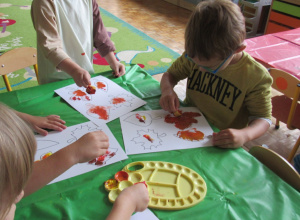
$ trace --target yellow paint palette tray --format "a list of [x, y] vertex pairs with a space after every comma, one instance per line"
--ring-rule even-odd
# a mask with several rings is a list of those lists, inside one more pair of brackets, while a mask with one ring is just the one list
[[[197, 204], [203, 200], [207, 191], [206, 183], [201, 176], [190, 168], [177, 164], [167, 162], [155, 161], [142, 161], [131, 163], [125, 166], [122, 171], [128, 172], [128, 179], [121, 181], [109, 190], [108, 188], [109, 193], [108, 197], [111, 202], [114, 202], [122, 190], [136, 183], [145, 181], [148, 187], [150, 201], [148, 207], [163, 210], [177, 210], [191, 207]], [[107, 185], [106, 181], [105, 185]]]

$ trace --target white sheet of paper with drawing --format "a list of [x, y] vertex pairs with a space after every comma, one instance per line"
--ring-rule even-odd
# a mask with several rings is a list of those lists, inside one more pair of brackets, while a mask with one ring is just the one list
[[90, 120], [99, 125], [106, 123], [115, 119], [137, 108], [146, 104], [146, 102], [129, 92], [124, 89], [112, 81], [102, 76], [98, 76], [91, 79], [91, 85], [96, 87], [96, 94], [87, 94], [85, 87], [78, 87], [74, 84], [55, 90], [56, 93], [60, 96], [78, 111]]
[[[187, 107], [179, 109], [182, 111], [182, 116], [176, 117], [163, 110], [139, 111], [131, 112], [120, 117], [124, 143], [127, 155], [154, 152], [202, 147], [207, 146], [212, 146], [211, 137], [213, 131], [204, 116], [200, 113], [198, 109], [194, 107]], [[169, 123], [165, 122], [166, 119]]]
[[[91, 122], [84, 123], [69, 127], [64, 130], [65, 131], [59, 132], [55, 131], [50, 133], [46, 136], [36, 135], [37, 145], [37, 151], [35, 155], [35, 161], [42, 160], [59, 150], [74, 142], [87, 133], [98, 130], [102, 130], [109, 138], [110, 147], [108, 149], [105, 155], [100, 156], [94, 160], [84, 163], [77, 164], [72, 167], [65, 172], [49, 183], [50, 184], [57, 182], [79, 175], [108, 165], [128, 158], [127, 156], [113, 135], [109, 129], [105, 124], [98, 126]], [[44, 174], [47, 175], [47, 173]]]

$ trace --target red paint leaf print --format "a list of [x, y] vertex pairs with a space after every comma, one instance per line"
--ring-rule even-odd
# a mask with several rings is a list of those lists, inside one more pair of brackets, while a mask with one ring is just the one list
[[196, 112], [185, 112], [178, 116], [177, 117], [170, 114], [169, 114], [166, 116], [164, 121], [167, 123], [175, 124], [175, 128], [176, 127], [180, 129], [183, 130], [189, 127], [194, 123], [195, 123], [199, 122], [193, 117], [197, 117], [202, 115], [201, 114]]
[[90, 113], [96, 114], [99, 116], [99, 120], [100, 119], [108, 120], [109, 117], [106, 107], [102, 106], [93, 106], [95, 107], [91, 107], [89, 110]]

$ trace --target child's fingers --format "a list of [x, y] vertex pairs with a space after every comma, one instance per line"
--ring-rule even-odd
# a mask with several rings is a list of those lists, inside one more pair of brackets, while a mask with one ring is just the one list
[[90, 76], [88, 72], [86, 72], [83, 76], [82, 83], [85, 88], [90, 85], [91, 85]]
[[44, 126], [42, 127], [45, 128], [55, 130], [57, 131], [61, 131], [67, 128], [66, 126], [58, 122], [53, 121], [51, 122], [50, 122]]
[[47, 119], [50, 121], [57, 122], [61, 124], [65, 124], [66, 122], [64, 120], [60, 119], [60, 116], [56, 115], [49, 115], [51, 116], [47, 116]]
[[48, 134], [49, 133], [45, 130], [39, 127], [35, 126], [34, 125], [34, 129], [35, 131], [43, 136], [47, 136]]

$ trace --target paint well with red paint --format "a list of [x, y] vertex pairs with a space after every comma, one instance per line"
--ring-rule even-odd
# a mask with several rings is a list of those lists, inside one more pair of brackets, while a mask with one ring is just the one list
[[124, 171], [120, 171], [115, 174], [115, 179], [120, 182], [126, 180], [128, 180], [129, 176], [127, 172]]
[[183, 112], [179, 111], [181, 114], [182, 115], [178, 116], [177, 117], [170, 114], [169, 114], [166, 116], [164, 121], [167, 123], [175, 124], [175, 128], [176, 127], [180, 129], [183, 130], [189, 127], [194, 123], [195, 123], [199, 122], [194, 118], [200, 116], [201, 116], [201, 114], [197, 112], [187, 112], [181, 113]]
[[192, 141], [198, 141], [203, 139], [204, 137], [204, 133], [200, 131], [199, 132], [196, 128], [192, 128], [192, 129], [184, 131], [179, 131], [177, 132], [177, 136], [182, 139]]
[[95, 106], [91, 107], [88, 111], [91, 113], [96, 114], [100, 117], [98, 118], [101, 119], [108, 120], [109, 116], [107, 110], [107, 108], [103, 106]]

